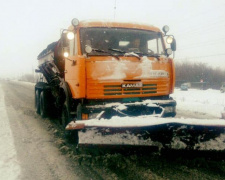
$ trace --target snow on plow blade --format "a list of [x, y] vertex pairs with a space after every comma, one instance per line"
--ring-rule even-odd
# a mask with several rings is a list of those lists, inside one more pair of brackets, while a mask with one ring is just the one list
[[[80, 143], [115, 144], [121, 144], [144, 145], [155, 145], [156, 142], [160, 143], [164, 146], [170, 145], [175, 143], [174, 141], [178, 139], [187, 147], [192, 147], [196, 144], [213, 139], [225, 132], [225, 120], [215, 119], [210, 119], [206, 120], [200, 119], [166, 118], [161, 118], [149, 116], [142, 116], [140, 117], [112, 117], [110, 120], [106, 119], [97, 119], [78, 121], [69, 123], [66, 129], [69, 130], [81, 130], [79, 133], [80, 139]], [[100, 141], [100, 137], [102, 138]]]
[[147, 127], [160, 125], [167, 124], [165, 125], [175, 124], [180, 125], [199, 126], [212, 127], [225, 128], [225, 120], [219, 119], [198, 119], [190, 118], [186, 119], [182, 118], [160, 118], [154, 117], [150, 115], [151, 116], [130, 117], [113, 117], [110, 119], [94, 119], [88, 120], [72, 121], [67, 125], [66, 130], [73, 130], [96, 127], [115, 128], [130, 128]]

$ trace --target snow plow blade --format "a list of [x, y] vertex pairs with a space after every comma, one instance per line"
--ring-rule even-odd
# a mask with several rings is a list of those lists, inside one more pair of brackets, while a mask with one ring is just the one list
[[[225, 132], [225, 120], [217, 119], [210, 119], [206, 120], [200, 119], [193, 119], [171, 118], [159, 118], [150, 116], [144, 116], [142, 117], [114, 117], [109, 120], [103, 119], [99, 120], [97, 119], [78, 121], [72, 121], [67, 125], [66, 130], [80, 130], [79, 134], [80, 138], [80, 143], [90, 144], [120, 144], [143, 145], [155, 145], [155, 143], [161, 143], [162, 146], [170, 146], [178, 140], [184, 144], [185, 144], [185, 147], [193, 147], [198, 143], [207, 141], [215, 138], [219, 136]], [[98, 141], [101, 136], [103, 140]]]
[[219, 119], [196, 119], [192, 118], [187, 120], [188, 119], [178, 118], [158, 118], [150, 116], [144, 116], [142, 117], [114, 117], [109, 120], [103, 119], [99, 120], [99, 119], [84, 120], [78, 121], [72, 121], [67, 125], [66, 130], [71, 130], [87, 128], [95, 127], [116, 128], [131, 128], [146, 127], [159, 125], [168, 124], [166, 125], [172, 124], [176, 124], [194, 126], [200, 126], [211, 127], [209, 126], [225, 128], [225, 120]]

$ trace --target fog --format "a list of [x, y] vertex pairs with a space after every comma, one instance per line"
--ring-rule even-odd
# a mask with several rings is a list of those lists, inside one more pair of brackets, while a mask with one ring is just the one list
[[0, 20], [1, 24], [0, 33], [0, 77], [18, 77], [26, 73], [32, 73], [37, 64], [37, 55], [52, 42], [60, 39], [60, 30], [68, 27], [71, 23], [72, 18], [78, 18], [79, 20], [96, 19], [101, 19], [121, 21], [136, 22], [151, 24], [160, 28], [167, 24], [170, 28], [170, 33], [175, 36], [177, 43], [177, 50], [175, 54], [175, 61], [181, 61], [204, 62], [211, 66], [225, 68], [224, 60], [225, 56], [223, 45], [225, 38], [225, 10], [224, 12], [225, 2], [221, 0], [182, 0], [184, 1], [174, 0], [169, 1], [163, 0], [141, 0], [137, 1], [123, 0], [107, 0], [109, 1], [99, 0], [94, 1], [88, 0], [83, 1], [73, 0], [66, 0], [62, 1], [56, 0], [47, 0], [43, 1], [37, 0], [22, 0], [18, 1], [14, 0], [3, 1], [1, 5]]

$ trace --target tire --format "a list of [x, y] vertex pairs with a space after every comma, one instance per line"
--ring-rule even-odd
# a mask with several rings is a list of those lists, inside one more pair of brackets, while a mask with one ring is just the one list
[[40, 114], [40, 94], [38, 90], [35, 90], [35, 109], [37, 114]]
[[40, 114], [42, 118], [45, 118], [47, 115], [47, 100], [45, 96], [45, 92], [43, 90], [40, 94], [40, 102], [39, 100], [40, 104]]

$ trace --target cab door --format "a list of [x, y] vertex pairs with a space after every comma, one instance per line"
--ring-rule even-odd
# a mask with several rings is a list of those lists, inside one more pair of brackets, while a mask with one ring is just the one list
[[65, 58], [65, 80], [68, 84], [70, 86], [71, 94], [72, 92], [72, 97], [77, 99], [86, 97], [85, 96], [85, 59], [80, 56], [78, 56], [78, 36], [76, 32], [74, 35], [74, 38], [70, 40], [68, 40], [68, 45], [66, 50], [67, 50], [69, 55], [67, 56], [69, 57]]

